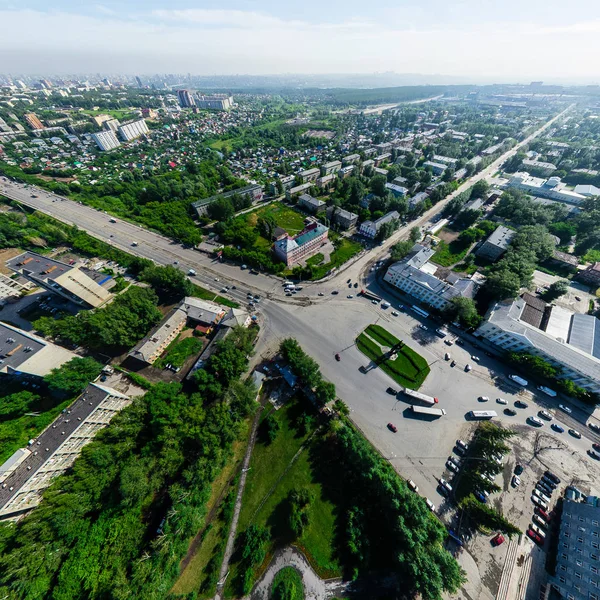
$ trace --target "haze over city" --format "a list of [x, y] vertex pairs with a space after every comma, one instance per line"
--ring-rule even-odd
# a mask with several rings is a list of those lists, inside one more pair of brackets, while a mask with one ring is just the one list
[[193, 74], [354, 73], [393, 72], [439, 75], [471, 82], [509, 82], [537, 79], [575, 83], [592, 83], [600, 79], [600, 9], [595, 0], [526, 0], [508, 0], [501, 5], [473, 0], [446, 2], [439, 0], [382, 0], [377, 6], [357, 0], [319, 2], [315, 0], [283, 2], [235, 0], [219, 7], [205, 2], [182, 1], [175, 4], [131, 1], [88, 4], [65, 0], [49, 3], [38, 0], [0, 1], [0, 63], [4, 72], [25, 73], [119, 72], [126, 73], [189, 72]]

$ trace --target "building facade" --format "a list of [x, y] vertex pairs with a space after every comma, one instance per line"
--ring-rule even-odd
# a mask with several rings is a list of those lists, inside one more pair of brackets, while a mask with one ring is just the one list
[[300, 172], [299, 175], [304, 183], [308, 183], [316, 181], [319, 176], [321, 172], [319, 168], [312, 168]]
[[292, 237], [287, 234], [275, 242], [273, 246], [273, 251], [276, 258], [289, 266], [296, 264], [304, 260], [317, 253], [320, 248], [327, 242], [328, 236], [328, 228], [317, 222], [312, 222], [301, 232], [297, 236]]
[[253, 203], [261, 200], [263, 196], [263, 187], [257, 184], [253, 184], [245, 187], [215, 195], [192, 203], [192, 205], [199, 218], [207, 213], [209, 205], [218, 199], [223, 198], [229, 198], [236, 195], [245, 198], [250, 197]]
[[298, 199], [298, 205], [305, 209], [313, 214], [317, 214], [325, 211], [326, 207], [326, 203], [313, 197], [308, 194], [301, 194]]
[[376, 237], [379, 230], [383, 224], [395, 220], [399, 220], [399, 213], [396, 211], [392, 211], [381, 217], [375, 221], [364, 221], [361, 225], [359, 229], [359, 233], [364, 236], [370, 239], [374, 239]]
[[190, 91], [185, 89], [177, 90], [177, 94], [179, 105], [183, 108], [187, 108], [195, 106], [194, 98]]
[[347, 230], [352, 228], [356, 226], [358, 218], [358, 215], [349, 211], [342, 209], [336, 208], [333, 215], [333, 222], [341, 229]]
[[195, 104], [199, 109], [220, 110], [230, 110], [233, 105], [233, 97], [229, 94], [219, 94], [207, 95], [197, 94], [195, 98]]
[[123, 141], [127, 142], [135, 139], [141, 136], [149, 133], [149, 129], [144, 119], [138, 119], [140, 120], [133, 121], [120, 125], [118, 129], [119, 135]]
[[337, 173], [342, 167], [342, 162], [338, 160], [334, 160], [326, 163], [321, 166], [321, 175], [324, 176]]
[[509, 246], [512, 239], [516, 233], [516, 232], [503, 226], [498, 226], [494, 232], [485, 240], [476, 253], [479, 256], [491, 261], [496, 261], [505, 253]]
[[38, 117], [33, 113], [25, 113], [24, 116], [25, 120], [32, 130], [39, 130], [44, 129], [44, 126]]
[[115, 134], [112, 130], [107, 130], [109, 131], [105, 131], [94, 133], [92, 135], [93, 140], [101, 151], [109, 151], [118, 147], [121, 145]]

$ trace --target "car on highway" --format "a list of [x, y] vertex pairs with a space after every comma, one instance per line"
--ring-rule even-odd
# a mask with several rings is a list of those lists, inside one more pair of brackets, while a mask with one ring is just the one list
[[456, 365], [456, 361], [454, 360], [452, 360], [450, 364], [451, 367], [454, 367]]
[[450, 346], [454, 345], [454, 342], [450, 339], [445, 339], [444, 342], [446, 345]]
[[441, 490], [443, 490], [445, 495], [451, 493], [453, 488], [452, 487], [444, 478], [440, 478], [439, 481], [439, 486]]
[[544, 539], [537, 533], [531, 528], [527, 530], [527, 536], [538, 545], [540, 545], [540, 546], [544, 544]]
[[387, 424], [388, 429], [393, 432], [395, 433], [398, 431], [396, 425], [392, 423], [391, 422]]
[[419, 324], [418, 327], [423, 330], [425, 331], [429, 331], [428, 330], [427, 326], [423, 325], [424, 324]]
[[519, 487], [521, 480], [519, 476], [517, 475], [513, 475], [511, 483], [514, 488]]
[[551, 426], [551, 428], [555, 431], [559, 433], [564, 433], [565, 429], [557, 423], [552, 423]]
[[412, 480], [408, 480], [407, 483], [408, 486], [413, 492], [418, 493], [419, 489], [415, 482]]
[[497, 404], [503, 405], [507, 405], [508, 403], [508, 401], [506, 399], [502, 398], [497, 398], [496, 401]]
[[465, 343], [462, 339], [458, 338], [455, 341], [456, 344], [460, 346], [464, 346], [465, 344]]
[[351, 283], [351, 279], [352, 278], [348, 279], [346, 283], [348, 284]]
[[536, 417], [532, 416], [528, 416], [527, 418], [527, 422], [532, 425], [537, 427], [541, 427], [544, 425], [543, 421]]
[[600, 425], [593, 423], [589, 422], [591, 423], [588, 423], [588, 427], [597, 433], [600, 433]]
[[569, 429], [568, 432], [570, 435], [578, 439], [580, 439], [582, 438], [582, 434], [578, 431], [574, 429]]
[[559, 408], [564, 412], [568, 414], [572, 414], [572, 409], [565, 405], [561, 404], [559, 404]]
[[521, 400], [517, 400], [514, 404], [515, 407], [523, 409], [527, 409], [529, 405], [525, 402]]
[[338, 295], [339, 293], [339, 291], [338, 290], [334, 290], [330, 293], [333, 295]]
[[426, 499], [426, 505], [431, 512], [435, 512], [435, 508], [436, 508], [432, 501], [427, 498]]
[[197, 275], [196, 274], [196, 271], [193, 269], [189, 269], [188, 271], [188, 275], [193, 276]]
[[376, 300], [372, 300], [371, 303], [375, 305], [379, 304], [378, 303]]
[[465, 367], [465, 372], [470, 372], [472, 370], [472, 366], [469, 364], [468, 363]]
[[479, 396], [478, 399], [479, 402], [487, 402], [489, 401], [489, 397], [485, 396]]
[[319, 292], [318, 295], [319, 296], [324, 296], [324, 293], [323, 292]]
[[336, 361], [341, 361], [341, 357], [339, 353], [336, 353], [335, 356]]
[[553, 415], [547, 411], [545, 410], [540, 410], [538, 413], [539, 416], [548, 421], [552, 421], [553, 419]]
[[398, 392], [395, 388], [389, 387], [388, 387], [386, 391], [388, 394], [396, 396], [398, 393]]

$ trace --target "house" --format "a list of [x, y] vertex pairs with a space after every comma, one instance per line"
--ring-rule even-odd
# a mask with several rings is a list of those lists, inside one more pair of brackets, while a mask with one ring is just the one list
[[592, 315], [573, 313], [561, 307], [550, 305], [526, 292], [520, 298], [496, 303], [489, 310], [484, 321], [474, 334], [509, 352], [527, 352], [541, 357], [553, 365], [560, 368], [560, 377], [571, 379], [577, 385], [594, 393], [600, 393], [600, 321]]
[[26, 252], [8, 260], [6, 264], [11, 270], [22, 275], [31, 282], [84, 308], [98, 308], [107, 302], [113, 295], [101, 285], [113, 278], [103, 273], [69, 265], [60, 261], [32, 252]]
[[379, 230], [383, 224], [395, 220], [399, 220], [400, 216], [397, 211], [392, 211], [381, 217], [375, 221], [366, 221], [362, 223], [359, 229], [359, 233], [364, 236], [368, 238], [373, 239], [376, 237]]
[[516, 233], [516, 232], [503, 226], [498, 226], [495, 230], [483, 243], [476, 252], [477, 255], [490, 261], [496, 261], [505, 253], [509, 246], [512, 239]]
[[409, 254], [403, 259], [391, 265], [384, 276], [384, 281], [423, 302], [440, 310], [447, 306], [453, 298], [458, 297], [474, 298], [479, 288], [478, 284], [471, 279], [461, 277], [452, 271], [444, 270], [429, 262], [436, 251], [416, 243]]
[[202, 217], [207, 213], [208, 207], [211, 204], [215, 201], [222, 198], [230, 198], [234, 196], [238, 196], [244, 198], [249, 197], [253, 203], [261, 200], [263, 196], [263, 187], [257, 184], [254, 184], [226, 192], [193, 202], [192, 205], [196, 212], [198, 217]]
[[333, 216], [333, 222], [341, 229], [347, 230], [355, 226], [358, 219], [358, 215], [349, 211], [339, 208], [335, 208]]
[[577, 278], [581, 281], [593, 287], [597, 287], [600, 286], [600, 262], [595, 262], [584, 270], [578, 273]]
[[328, 228], [320, 223], [313, 221], [308, 225], [300, 233], [293, 237], [288, 234], [275, 242], [273, 246], [273, 252], [276, 258], [289, 266], [296, 264], [304, 260], [317, 253], [320, 248], [327, 242], [328, 236]]
[[326, 208], [326, 203], [313, 197], [305, 193], [300, 195], [298, 199], [298, 205], [305, 209], [313, 214], [317, 214], [324, 211]]

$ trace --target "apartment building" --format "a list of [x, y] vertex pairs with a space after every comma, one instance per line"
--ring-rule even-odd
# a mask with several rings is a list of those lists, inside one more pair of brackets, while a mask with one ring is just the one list
[[187, 108], [195, 106], [194, 97], [190, 91], [185, 89], [177, 90], [177, 96], [179, 104], [182, 108]]
[[109, 151], [118, 147], [121, 145], [115, 134], [111, 129], [107, 131], [98, 132], [92, 134], [92, 138], [100, 150], [104, 152]]
[[39, 130], [44, 129], [44, 126], [38, 117], [33, 113], [26, 113], [22, 116], [24, 116], [25, 120], [32, 130]]
[[229, 191], [196, 201], [192, 205], [198, 216], [198, 218], [206, 214], [208, 209], [208, 206], [216, 200], [222, 198], [229, 198], [236, 195], [244, 198], [246, 197], [250, 197], [253, 203], [261, 200], [263, 196], [263, 187], [257, 184], [253, 184], [248, 186]]
[[133, 121], [120, 125], [118, 128], [118, 133], [122, 140], [126, 142], [131, 141], [141, 136], [149, 133], [149, 129], [144, 119], [141, 119]]
[[300, 172], [299, 175], [304, 183], [308, 183], [316, 181], [320, 174], [320, 168], [312, 168]]
[[448, 167], [446, 164], [438, 162], [431, 161], [427, 161], [423, 163], [423, 168], [430, 168], [435, 175], [442, 175]]
[[477, 255], [491, 261], [496, 261], [505, 253], [509, 246], [512, 239], [516, 233], [516, 232], [503, 226], [498, 226], [494, 232], [486, 239], [476, 252]]
[[298, 205], [313, 214], [317, 214], [326, 210], [326, 203], [305, 193], [300, 195], [298, 199]]
[[334, 160], [326, 163], [321, 166], [321, 175], [324, 176], [337, 173], [342, 167], [342, 162], [338, 160]]
[[217, 94], [207, 95], [197, 94], [195, 98], [195, 104], [199, 109], [220, 110], [230, 110], [233, 105], [233, 97], [229, 94]]
[[341, 229], [347, 230], [352, 228], [356, 226], [358, 219], [358, 215], [352, 212], [339, 208], [335, 208], [333, 214], [333, 222]]
[[392, 211], [381, 217], [375, 221], [364, 221], [361, 225], [359, 229], [359, 233], [367, 238], [374, 239], [382, 225], [393, 220], [399, 220], [400, 216], [397, 211]]

